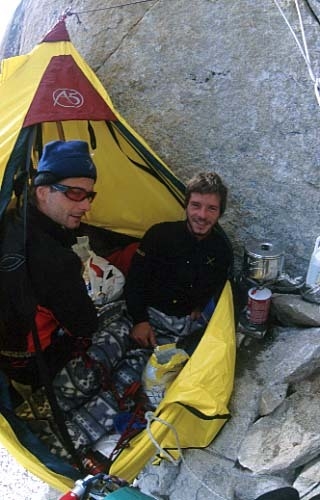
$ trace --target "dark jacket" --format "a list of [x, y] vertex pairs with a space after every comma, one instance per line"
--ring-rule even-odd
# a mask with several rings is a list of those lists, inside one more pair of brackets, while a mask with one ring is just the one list
[[196, 309], [202, 310], [212, 296], [217, 300], [228, 277], [232, 266], [233, 254], [231, 246], [224, 232], [217, 226], [204, 240], [197, 240], [188, 229], [186, 221], [157, 223], [147, 231], [133, 259], [127, 280], [125, 292], [128, 310], [133, 319], [135, 324], [144, 321], [148, 320], [147, 307], [152, 306], [169, 315], [181, 317], [189, 314]]
[[[33, 318], [37, 319], [39, 310], [46, 311], [53, 316], [53, 320], [44, 326], [48, 329], [57, 330], [61, 325], [72, 337], [83, 337], [90, 338], [98, 326], [96, 311], [88, 294], [82, 275], [82, 265], [78, 256], [72, 251], [71, 246], [76, 241], [73, 232], [63, 228], [40, 212], [31, 205], [28, 209], [26, 219], [14, 211], [7, 214], [3, 223], [2, 231], [1, 256], [4, 263], [12, 262], [5, 256], [12, 255], [19, 255], [26, 259], [24, 264], [15, 268], [11, 264], [11, 272], [1, 272], [2, 281], [5, 285], [5, 290], [1, 287], [2, 298], [5, 304], [5, 334], [1, 335], [0, 350], [21, 352], [29, 350], [32, 343], [31, 328]], [[26, 232], [26, 245], [23, 244], [25, 219], [27, 221]], [[40, 326], [39, 334], [41, 340], [43, 333]], [[44, 333], [48, 336], [48, 330]], [[46, 322], [42, 320], [41, 325]]]

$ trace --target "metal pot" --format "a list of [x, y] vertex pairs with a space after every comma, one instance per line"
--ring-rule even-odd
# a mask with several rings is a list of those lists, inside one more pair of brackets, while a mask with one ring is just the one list
[[283, 270], [284, 258], [284, 252], [279, 246], [279, 245], [271, 241], [260, 241], [252, 240], [246, 244], [244, 256], [244, 261], [243, 270], [246, 277], [259, 283], [265, 283], [275, 281], [278, 279]]

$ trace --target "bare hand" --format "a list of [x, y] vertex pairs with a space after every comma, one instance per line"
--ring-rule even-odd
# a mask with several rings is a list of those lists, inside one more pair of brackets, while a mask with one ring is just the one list
[[157, 345], [156, 338], [155, 334], [149, 322], [148, 323], [147, 321], [136, 324], [133, 328], [130, 335], [141, 347], [154, 347]]

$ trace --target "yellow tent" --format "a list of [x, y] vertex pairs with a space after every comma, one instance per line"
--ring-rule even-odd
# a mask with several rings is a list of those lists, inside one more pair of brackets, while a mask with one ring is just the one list
[[[114, 108], [109, 96], [96, 76], [72, 45], [62, 18], [38, 46], [29, 54], [2, 61], [0, 80], [0, 177], [2, 181], [0, 195], [0, 219], [14, 195], [18, 195], [22, 184], [27, 181], [32, 167], [36, 167], [44, 144], [51, 140], [63, 140], [80, 139], [88, 142], [98, 171], [97, 191], [98, 195], [87, 220], [90, 224], [140, 238], [153, 223], [165, 220], [176, 220], [183, 217], [184, 186], [164, 163], [126, 122]], [[167, 393], [154, 415], [174, 426], [178, 434], [181, 447], [203, 447], [208, 445], [229, 417], [227, 406], [232, 390], [235, 358], [234, 319], [231, 286], [227, 283], [208, 327], [198, 347]], [[56, 488], [65, 491], [77, 476], [72, 467], [46, 456], [46, 451], [33, 440], [26, 428], [12, 413], [0, 398], [0, 441], [26, 468]], [[131, 481], [157, 450], [145, 430], [129, 442], [130, 446], [115, 459], [110, 472]], [[151, 425], [152, 434], [162, 448], [175, 455], [177, 446], [169, 427], [155, 420]]]
[[[227, 283], [203, 337], [197, 348], [186, 365], [168, 389], [164, 398], [154, 412], [155, 419], [150, 428], [152, 439], [147, 429], [130, 441], [129, 447], [125, 448], [112, 465], [110, 472], [131, 481], [135, 478], [140, 471], [159, 449], [153, 444], [153, 439], [175, 459], [179, 455], [179, 448], [204, 447], [209, 444], [229, 418], [229, 414], [227, 406], [233, 387], [235, 352], [234, 320], [231, 287]], [[178, 437], [178, 444], [176, 440], [176, 432]]]
[[109, 96], [99, 80], [71, 43], [63, 20], [62, 19], [30, 54], [12, 58], [2, 61], [0, 87], [0, 179], [3, 177], [0, 200], [0, 216], [10, 199], [15, 177], [25, 170], [26, 162], [31, 158], [35, 168], [44, 144], [51, 140], [65, 140], [80, 139], [88, 142], [98, 171], [98, 181], [96, 187], [99, 194], [88, 217], [88, 222], [130, 235], [140, 237], [151, 224], [163, 220], [172, 220], [182, 216], [183, 185], [149, 147], [115, 110]]

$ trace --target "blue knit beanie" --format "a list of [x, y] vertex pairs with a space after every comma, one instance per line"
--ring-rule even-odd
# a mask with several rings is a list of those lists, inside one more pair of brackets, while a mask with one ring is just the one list
[[36, 176], [34, 180], [34, 185], [47, 184], [51, 184], [67, 178], [82, 177], [90, 178], [95, 181], [97, 177], [96, 168], [91, 158], [87, 142], [77, 140], [67, 141], [53, 141], [46, 144], [39, 162]]

